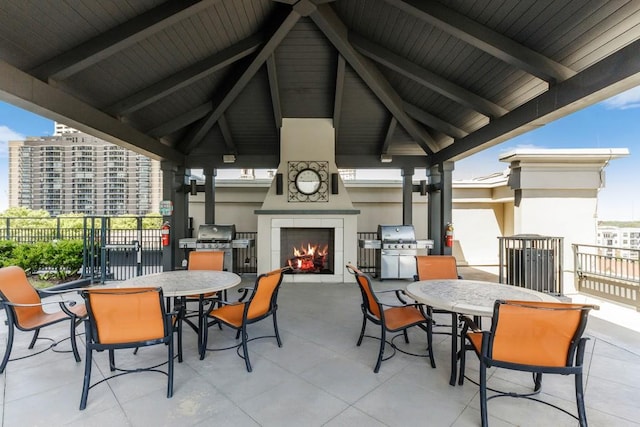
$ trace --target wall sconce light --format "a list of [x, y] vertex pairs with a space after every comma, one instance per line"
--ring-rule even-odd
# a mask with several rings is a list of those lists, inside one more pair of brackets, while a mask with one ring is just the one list
[[235, 163], [236, 159], [236, 156], [232, 154], [227, 154], [229, 155], [223, 155], [223, 163]]
[[198, 194], [197, 187], [197, 181], [192, 179], [191, 181], [190, 179], [190, 195], [195, 196]]
[[392, 161], [392, 155], [388, 154], [382, 154], [380, 157], [380, 162], [383, 163], [391, 163]]
[[283, 177], [282, 173], [278, 173], [275, 175], [276, 185], [276, 194], [278, 195], [282, 195], [283, 193]]
[[339, 192], [339, 174], [337, 173], [332, 173], [331, 176], [331, 194], [338, 194]]

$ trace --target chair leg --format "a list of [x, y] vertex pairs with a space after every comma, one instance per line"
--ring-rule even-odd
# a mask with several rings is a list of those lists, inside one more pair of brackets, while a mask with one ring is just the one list
[[71, 320], [70, 333], [70, 337], [72, 349], [73, 354], [76, 362], [80, 362], [81, 360], [78, 350], [77, 346], [76, 333], [77, 322], [78, 322], [75, 317], [72, 317]]
[[404, 329], [403, 332], [403, 336], [406, 344], [407, 343], [408, 345], [409, 341], [408, 336], [407, 329]]
[[272, 315], [273, 319], [274, 329], [277, 342], [279, 347], [282, 347], [282, 344], [278, 328], [276, 315], [276, 311], [274, 311]]
[[84, 375], [83, 388], [81, 397], [80, 410], [84, 410], [86, 407], [89, 389], [90, 387], [90, 380], [92, 365], [92, 351], [89, 343], [87, 343], [86, 348], [85, 366]]
[[585, 406], [584, 402], [583, 381], [582, 374], [581, 372], [575, 375], [576, 405], [577, 403], [578, 418], [580, 427], [587, 427], [587, 422]]
[[[174, 348], [173, 337], [172, 335], [168, 343], [168, 362], [167, 373], [168, 377], [167, 394], [167, 398], [171, 398], [173, 394], [173, 387], [174, 365]], [[179, 348], [179, 354], [181, 351]]]
[[[183, 344], [182, 323], [182, 318], [183, 317], [179, 316], [177, 322], [178, 347], [178, 359], [179, 363], [182, 363], [183, 359], [182, 348], [183, 348]], [[170, 341], [173, 342], [173, 339]]]
[[427, 325], [427, 338], [428, 348], [430, 363], [432, 368], [436, 368], [435, 360], [434, 358], [432, 332], [432, 323], [430, 320]]
[[201, 328], [203, 332], [202, 335], [202, 341], [200, 351], [200, 360], [204, 359], [206, 355], [206, 350], [208, 342], [208, 324], [207, 319], [206, 317], [201, 320]]
[[[7, 345], [4, 357], [0, 366], [0, 373], [3, 373], [9, 360], [12, 349], [13, 342], [14, 336], [14, 328], [13, 323], [11, 319], [9, 319], [8, 324], [8, 330]], [[7, 311], [6, 307], [4, 311]]]
[[374, 368], [374, 373], [378, 373], [380, 368], [384, 353], [385, 346], [386, 342], [386, 331], [383, 324], [382, 326], [381, 324], [381, 331], [380, 348], [378, 357], [377, 362]]
[[463, 386], [464, 382], [464, 378], [466, 366], [466, 345], [464, 340], [464, 336], [461, 336], [459, 355], [459, 373], [458, 384]]
[[367, 319], [365, 314], [365, 316], [363, 316], [363, 320], [360, 334], [359, 338], [357, 342], [357, 346], [360, 346], [362, 342], [365, 332]]
[[237, 331], [242, 333], [242, 341], [243, 353], [246, 366], [248, 372], [252, 372], [252, 368], [250, 363], [247, 344], [247, 339], [246, 324], [243, 324], [241, 329]]
[[113, 349], [110, 349], [108, 350], [109, 358], [110, 371], [112, 371], [112, 372], [116, 370], [115, 361], [115, 353]]
[[37, 340], [39, 335], [40, 329], [36, 329], [34, 332], [34, 334], [29, 346], [28, 345], [28, 349], [33, 349], [34, 346]]
[[487, 376], [486, 367], [482, 361], [480, 361], [480, 373], [479, 377], [480, 381], [480, 395], [481, 417], [482, 427], [488, 427], [488, 419], [487, 396], [487, 385], [486, 387]]
[[534, 391], [537, 392], [541, 389], [542, 375], [542, 373], [534, 373]]

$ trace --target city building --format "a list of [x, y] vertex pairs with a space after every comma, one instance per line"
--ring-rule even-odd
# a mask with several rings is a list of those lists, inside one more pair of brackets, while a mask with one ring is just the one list
[[599, 225], [597, 229], [597, 236], [596, 245], [608, 246], [612, 249], [606, 249], [606, 255], [613, 256], [619, 256], [625, 258], [637, 259], [640, 246], [640, 227], [623, 227], [612, 225]]
[[46, 210], [52, 215], [71, 213], [81, 213], [91, 215], [142, 215], [152, 212], [157, 212], [161, 195], [161, 172], [159, 162], [137, 153], [56, 123], [55, 135], [50, 137], [30, 137], [22, 141], [9, 141], [9, 207], [18, 206]]

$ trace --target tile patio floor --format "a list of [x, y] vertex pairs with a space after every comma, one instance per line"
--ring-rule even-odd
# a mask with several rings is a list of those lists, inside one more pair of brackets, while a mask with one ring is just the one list
[[[0, 423], [3, 427], [44, 426], [272, 426], [478, 426], [480, 422], [477, 386], [467, 381], [463, 387], [449, 385], [449, 341], [446, 335], [434, 335], [437, 369], [431, 369], [426, 360], [398, 353], [395, 357], [383, 363], [379, 374], [373, 374], [378, 342], [367, 338], [360, 348], [355, 345], [361, 324], [360, 293], [355, 284], [282, 284], [278, 311], [283, 347], [278, 348], [273, 338], [250, 342], [252, 373], [247, 373], [243, 362], [234, 351], [209, 352], [203, 362], [198, 359], [194, 332], [185, 328], [184, 362], [175, 364], [174, 397], [166, 399], [166, 377], [156, 373], [142, 373], [123, 376], [97, 386], [90, 391], [87, 410], [78, 411], [83, 375], [83, 363], [75, 363], [71, 354], [48, 351], [38, 356], [10, 363], [0, 378]], [[585, 391], [588, 420], [591, 426], [640, 426], [640, 315], [632, 310], [608, 305], [606, 311], [590, 318], [587, 333], [591, 338], [587, 345]], [[491, 426], [575, 426], [575, 420], [544, 405], [521, 399], [500, 398], [489, 402]], [[574, 412], [573, 378], [547, 375], [543, 383], [543, 397]], [[126, 366], [159, 360], [166, 354], [162, 346], [144, 348], [134, 357], [129, 351], [117, 354], [117, 364]], [[529, 375], [493, 371], [490, 384], [520, 389], [531, 384]], [[210, 345], [234, 342], [232, 331], [211, 328]], [[106, 354], [97, 354], [94, 360], [94, 379], [109, 373]], [[31, 334], [18, 332], [13, 354], [25, 354]], [[272, 333], [271, 321], [267, 320], [250, 327], [250, 336]], [[406, 286], [405, 281], [373, 282], [377, 290]], [[413, 348], [419, 351], [424, 345], [424, 333], [418, 330], [411, 335]], [[470, 353], [467, 374], [477, 378], [477, 360]], [[65, 337], [66, 327], [60, 327], [42, 335], [57, 338]], [[482, 277], [482, 273], [462, 270], [464, 278]], [[6, 327], [0, 331], [1, 353], [6, 339]], [[84, 343], [81, 335], [78, 343], [84, 360]], [[252, 283], [254, 277], [245, 277], [244, 283]]]

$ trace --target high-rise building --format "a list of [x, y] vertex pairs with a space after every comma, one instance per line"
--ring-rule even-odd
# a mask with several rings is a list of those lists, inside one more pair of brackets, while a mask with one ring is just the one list
[[161, 172], [159, 162], [137, 153], [67, 127], [56, 128], [57, 135], [49, 137], [30, 137], [22, 141], [9, 141], [9, 207], [19, 206], [47, 210], [52, 216], [67, 213], [82, 213], [92, 215], [141, 215], [158, 211], [161, 194]]

